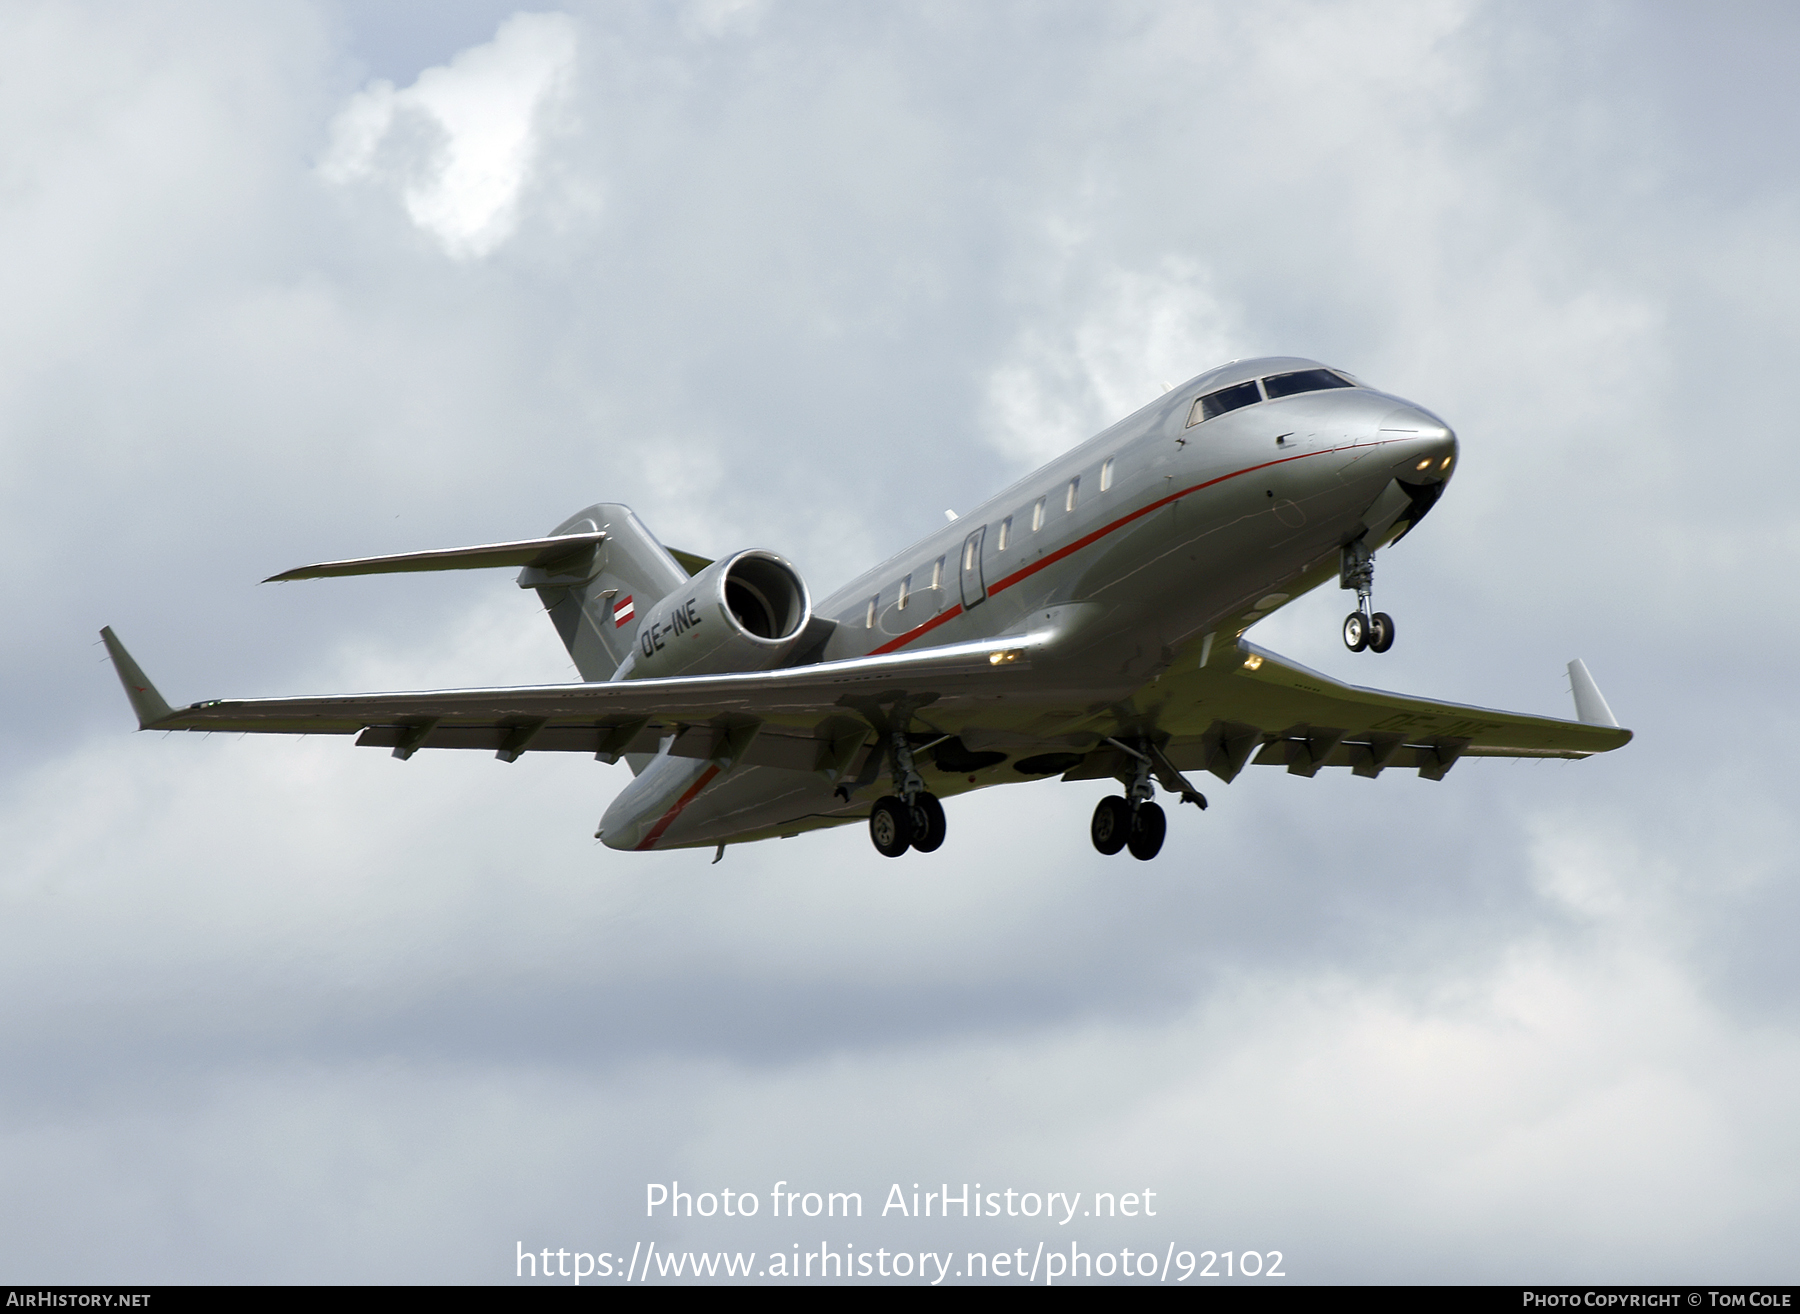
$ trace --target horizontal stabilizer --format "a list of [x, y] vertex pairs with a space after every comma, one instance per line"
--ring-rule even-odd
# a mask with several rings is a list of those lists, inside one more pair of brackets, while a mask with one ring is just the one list
[[275, 582], [382, 573], [415, 572], [496, 567], [549, 567], [605, 541], [606, 531], [595, 531], [502, 543], [328, 562], [301, 567], [272, 576], [262, 582]]
[[110, 628], [106, 627], [101, 630], [101, 637], [139, 722], [140, 730], [172, 716], [172, 710]]
[[1617, 727], [1618, 723], [1583, 661], [1577, 659], [1570, 662], [1568, 668], [1578, 721], [1590, 724]]

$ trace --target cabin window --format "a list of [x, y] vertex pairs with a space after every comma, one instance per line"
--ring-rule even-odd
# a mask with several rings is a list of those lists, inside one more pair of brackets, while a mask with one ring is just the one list
[[1000, 523], [998, 539], [997, 550], [1005, 551], [1009, 544], [1011, 532], [1012, 518], [1007, 517]]
[[1333, 371], [1321, 368], [1290, 372], [1265, 378], [1262, 383], [1267, 396], [1271, 399], [1307, 392], [1356, 386]]
[[1065, 497], [1065, 512], [1073, 512], [1077, 504], [1080, 480], [1078, 476], [1068, 482]]
[[931, 587], [934, 591], [942, 589], [943, 584], [942, 580], [945, 557], [939, 557], [932, 566]]
[[1187, 428], [1231, 411], [1258, 402], [1262, 399], [1255, 379], [1202, 396], [1194, 403], [1187, 421]]
[[875, 629], [878, 599], [878, 595], [868, 600], [866, 611], [865, 627], [870, 630]]
[[1033, 506], [1031, 525], [1032, 532], [1036, 533], [1041, 529], [1044, 521], [1046, 498], [1040, 497]]
[[909, 575], [901, 581], [898, 591], [897, 610], [906, 610], [908, 604], [911, 582], [911, 576]]
[[1101, 465], [1099, 491], [1104, 492], [1109, 490], [1112, 483], [1115, 458], [1110, 457]]
[[973, 571], [976, 563], [976, 553], [979, 542], [978, 536], [972, 535], [965, 543], [962, 568], [965, 572]]

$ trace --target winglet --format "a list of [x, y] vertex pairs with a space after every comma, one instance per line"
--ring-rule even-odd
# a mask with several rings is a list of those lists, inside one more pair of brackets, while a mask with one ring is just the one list
[[1584, 723], [1615, 727], [1619, 725], [1597, 685], [1580, 659], [1570, 661], [1568, 667], [1577, 719]]
[[101, 630], [101, 637], [139, 722], [140, 729], [145, 729], [171, 716], [173, 711], [118, 639], [109, 626]]

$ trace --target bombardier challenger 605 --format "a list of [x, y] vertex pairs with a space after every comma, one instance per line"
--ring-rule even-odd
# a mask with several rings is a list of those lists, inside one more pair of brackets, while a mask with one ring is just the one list
[[483, 749], [510, 763], [526, 752], [584, 752], [635, 773], [604, 815], [598, 837], [612, 849], [716, 848], [863, 820], [882, 855], [935, 851], [946, 839], [943, 796], [1046, 777], [1120, 782], [1093, 812], [1089, 836], [1100, 853], [1155, 857], [1167, 825], [1155, 788], [1205, 809], [1206, 801], [1184, 773], [1207, 771], [1228, 783], [1253, 761], [1307, 777], [1340, 766], [1366, 778], [1405, 768], [1437, 781], [1464, 757], [1585, 757], [1629, 742], [1581, 661], [1570, 662], [1575, 721], [1494, 711], [1351, 686], [1288, 661], [1244, 639], [1257, 620], [1332, 578], [1357, 597], [1342, 633], [1352, 651], [1385, 652], [1395, 641], [1395, 621], [1370, 607], [1375, 552], [1408, 536], [1439, 500], [1457, 464], [1458, 439], [1432, 412], [1309, 359], [1269, 358], [1231, 363], [1190, 380], [815, 604], [799, 573], [779, 554], [751, 549], [713, 560], [664, 547], [626, 505], [596, 503], [538, 539], [317, 564], [273, 576], [274, 580], [501, 566], [522, 567], [517, 584], [536, 590], [582, 678], [579, 684], [209, 701], [172, 709], [109, 629], [101, 633], [143, 729], [352, 735], [405, 761], [421, 749]]

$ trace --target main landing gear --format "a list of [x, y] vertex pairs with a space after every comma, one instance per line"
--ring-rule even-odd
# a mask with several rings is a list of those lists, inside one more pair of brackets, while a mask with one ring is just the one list
[[1134, 858], [1147, 861], [1158, 855], [1166, 837], [1167, 819], [1163, 810], [1156, 802], [1142, 801], [1135, 806], [1123, 796], [1109, 796], [1100, 800], [1094, 812], [1090, 827], [1090, 836], [1096, 849], [1104, 855], [1113, 856], [1127, 847]]
[[933, 852], [943, 844], [948, 829], [940, 800], [926, 790], [915, 766], [911, 749], [903, 733], [896, 732], [893, 741], [895, 787], [900, 793], [879, 798], [871, 810], [869, 822], [871, 840], [878, 852], [887, 857], [899, 857], [909, 849], [925, 853]]
[[872, 809], [869, 822], [871, 839], [878, 852], [888, 857], [900, 857], [910, 848], [922, 852], [932, 852], [941, 846], [946, 836], [946, 820], [940, 801], [930, 792], [919, 792], [909, 806], [903, 797], [891, 795], [878, 799]]
[[1146, 861], [1156, 857], [1163, 845], [1168, 825], [1165, 812], [1154, 800], [1153, 773], [1169, 789], [1204, 810], [1206, 800], [1190, 786], [1160, 750], [1145, 742], [1137, 749], [1112, 739], [1111, 743], [1136, 759], [1127, 795], [1103, 797], [1097, 805], [1090, 824], [1090, 839], [1101, 854], [1111, 856], [1126, 848], [1137, 860]]
[[1341, 549], [1340, 588], [1356, 590], [1358, 609], [1346, 617], [1343, 628], [1344, 644], [1354, 653], [1367, 649], [1383, 654], [1392, 647], [1395, 636], [1395, 622], [1386, 612], [1369, 612], [1373, 575], [1373, 554], [1362, 539], [1358, 539]]

